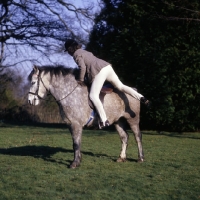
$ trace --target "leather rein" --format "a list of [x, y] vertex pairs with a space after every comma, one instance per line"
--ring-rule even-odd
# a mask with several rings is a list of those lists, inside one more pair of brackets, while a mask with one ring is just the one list
[[[41, 73], [40, 71], [38, 76], [37, 74], [38, 79], [37, 84], [37, 88], [35, 92], [30, 92], [29, 90], [28, 94], [31, 94], [36, 96], [41, 100], [50, 101], [48, 100], [47, 100], [41, 97], [38, 93], [39, 93], [40, 81], [41, 81], [43, 85], [47, 92], [48, 91], [50, 93], [51, 93], [47, 88], [44, 83], [41, 77]], [[70, 93], [65, 96], [62, 98], [58, 100], [54, 99], [57, 101], [55, 102], [59, 102], [66, 98], [75, 91], [75, 90], [78, 86], [80, 84], [77, 84]]]

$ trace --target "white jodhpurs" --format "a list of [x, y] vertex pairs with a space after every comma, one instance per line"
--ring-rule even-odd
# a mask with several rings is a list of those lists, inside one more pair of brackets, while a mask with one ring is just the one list
[[105, 67], [101, 69], [101, 70], [95, 77], [92, 83], [89, 96], [91, 100], [96, 108], [101, 120], [104, 124], [105, 126], [105, 122], [107, 119], [103, 106], [99, 98], [99, 95], [105, 81], [109, 81], [113, 86], [121, 91], [130, 95], [139, 100], [144, 95], [142, 95], [130, 87], [129, 87], [125, 85], [121, 82], [111, 66], [112, 65], [109, 65]]

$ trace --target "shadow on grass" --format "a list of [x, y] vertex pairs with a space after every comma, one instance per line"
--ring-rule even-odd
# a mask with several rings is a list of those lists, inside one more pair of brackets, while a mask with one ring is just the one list
[[[73, 160], [55, 159], [52, 156], [55, 154], [60, 152], [65, 153], [69, 153], [73, 154], [75, 152], [72, 150], [66, 149], [58, 147], [40, 146], [22, 146], [20, 147], [4, 148], [0, 148], [0, 154], [4, 155], [21, 156], [30, 156], [36, 158], [40, 158], [44, 160], [44, 161], [53, 162], [66, 165], [69, 167], [72, 161]], [[91, 152], [81, 151], [82, 154], [94, 157], [107, 157], [113, 160], [114, 161], [111, 157], [105, 154], [94, 154]], [[128, 160], [131, 161], [133, 160]]]
[[16, 122], [10, 121], [6, 121], [4, 122], [0, 122], [0, 127], [13, 127], [18, 126], [16, 127], [21, 126], [34, 127], [49, 128], [68, 128], [68, 126], [64, 123], [47, 123], [31, 122]]

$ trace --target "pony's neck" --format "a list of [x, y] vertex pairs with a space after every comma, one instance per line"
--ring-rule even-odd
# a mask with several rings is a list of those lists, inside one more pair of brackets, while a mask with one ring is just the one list
[[48, 74], [44, 74], [44, 72], [42, 72], [40, 76], [41, 78], [42, 83], [46, 89], [47, 91], [51, 88], [49, 88], [50, 84], [50, 76], [48, 72]]
[[70, 75], [62, 76], [64, 75], [56, 76], [50, 77], [49, 85], [49, 89], [51, 93], [56, 99], [57, 100], [61, 99], [67, 95], [77, 87], [77, 83], [78, 84], [73, 75], [69, 74]]

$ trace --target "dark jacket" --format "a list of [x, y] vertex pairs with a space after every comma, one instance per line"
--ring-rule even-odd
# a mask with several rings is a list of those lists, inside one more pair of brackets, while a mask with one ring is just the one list
[[75, 61], [79, 67], [80, 69], [80, 73], [79, 80], [84, 81], [84, 78], [87, 73], [87, 77], [90, 84], [91, 83], [96, 75], [99, 73], [102, 68], [108, 65], [110, 65], [111, 64], [107, 62], [94, 56], [92, 53], [82, 49], [77, 49], [79, 50], [76, 50], [73, 56], [73, 57]]

